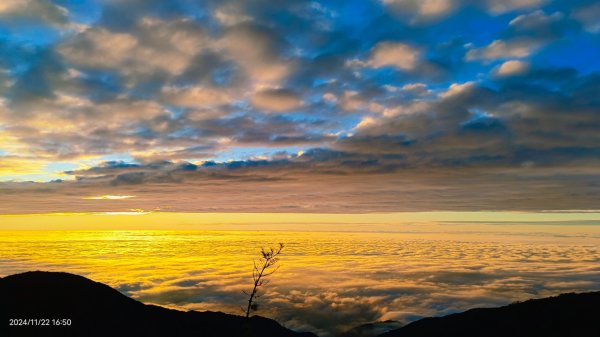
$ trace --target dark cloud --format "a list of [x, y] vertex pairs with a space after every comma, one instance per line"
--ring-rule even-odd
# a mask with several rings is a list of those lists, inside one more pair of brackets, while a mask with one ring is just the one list
[[513, 165], [527, 157], [524, 153], [529, 154], [531, 163], [556, 165], [587, 161], [595, 166], [598, 140], [595, 135], [598, 104], [589, 92], [598, 85], [596, 76], [581, 77], [575, 82], [561, 83], [564, 89], [558, 92], [552, 82], [547, 80], [545, 72], [533, 72], [527, 77], [522, 77], [520, 81], [509, 80], [500, 82], [496, 90], [474, 83], [451, 87], [439, 100], [427, 102], [427, 109], [420, 113], [402, 114], [376, 119], [357, 130], [353, 136], [340, 140], [336, 145], [347, 151], [365, 152], [376, 149], [384, 153], [399, 153], [414, 159], [416, 163], [423, 159], [434, 163], [450, 159], [462, 161], [468, 165], [468, 158], [483, 156], [500, 159], [495, 164]]
[[491, 43], [484, 47], [471, 49], [466, 55], [467, 60], [482, 60], [487, 61], [501, 59], [525, 58], [535, 53], [545, 45], [563, 37], [569, 29], [573, 25], [571, 21], [565, 19], [565, 14], [559, 11], [551, 13], [547, 13], [542, 10], [538, 10], [530, 13], [519, 15], [510, 21], [506, 29]]

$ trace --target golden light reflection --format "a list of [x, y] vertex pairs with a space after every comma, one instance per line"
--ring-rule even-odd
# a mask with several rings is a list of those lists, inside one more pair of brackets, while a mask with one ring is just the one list
[[463, 234], [467, 232], [477, 232], [481, 234], [501, 232], [535, 232], [543, 225], [547, 225], [544, 230], [555, 234], [575, 234], [585, 228], [584, 233], [600, 234], [600, 212], [566, 212], [562, 213], [550, 212], [531, 213], [521, 212], [409, 212], [387, 213], [347, 214], [282, 213], [184, 213], [136, 210], [92, 213], [61, 213], [0, 215], [0, 230], [129, 230], [133, 229], [154, 230], [265, 230], [290, 231], [346, 231], [369, 232], [413, 232], [423, 234], [438, 232]]
[[440, 227], [429, 227], [419, 232], [324, 232], [213, 230], [170, 231], [146, 230], [112, 231], [0, 231], [0, 276], [35, 269], [73, 272], [110, 285], [127, 294], [143, 301], [181, 309], [214, 310], [237, 313], [250, 283], [252, 262], [260, 248], [280, 242], [286, 243], [280, 270], [275, 274], [261, 302], [265, 307], [259, 314], [275, 318], [290, 327], [307, 326], [326, 335], [366, 321], [392, 319], [407, 320], [411, 317], [442, 314], [454, 310], [463, 310], [474, 306], [503, 304], [532, 297], [540, 297], [568, 291], [597, 290], [600, 277], [600, 234], [583, 227], [569, 233], [556, 234], [550, 226], [541, 226], [533, 233], [526, 228], [509, 232], [465, 231], [461, 225], [445, 225]]
[[99, 196], [92, 196], [84, 197], [81, 199], [88, 200], [121, 200], [126, 199], [135, 198], [135, 196], [129, 195], [103, 195]]
[[392, 319], [407, 321], [419, 316], [438, 315], [479, 306], [501, 305], [516, 300], [552, 295], [564, 292], [598, 290], [600, 286], [600, 218], [598, 213], [427, 212], [422, 213], [350, 214], [273, 214], [174, 213], [158, 212], [132, 215], [117, 212], [113, 213], [76, 213], [0, 216], [0, 268], [0, 276], [31, 270], [48, 270], [74, 272], [110, 285], [142, 301], [181, 309], [214, 310], [237, 313], [250, 283], [252, 262], [260, 248], [282, 242], [286, 244], [280, 267], [262, 300], [263, 308], [259, 314], [274, 318], [290, 327], [301, 327], [329, 336], [352, 326], [370, 321]]
[[9, 157], [10, 158], [3, 157], [0, 163], [0, 180], [6, 180], [3, 178], [10, 177], [16, 177], [20, 175], [24, 175], [33, 174], [39, 173], [42, 169], [48, 162], [41, 160], [34, 160], [29, 158]]

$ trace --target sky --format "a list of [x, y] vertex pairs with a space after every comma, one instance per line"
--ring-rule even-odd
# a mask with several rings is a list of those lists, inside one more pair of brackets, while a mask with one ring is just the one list
[[68, 212], [238, 212], [355, 213], [413, 211], [489, 211], [598, 210], [600, 188], [600, 3], [588, 0], [443, 0], [305, 1], [5, 0], [0, 4], [0, 214]]

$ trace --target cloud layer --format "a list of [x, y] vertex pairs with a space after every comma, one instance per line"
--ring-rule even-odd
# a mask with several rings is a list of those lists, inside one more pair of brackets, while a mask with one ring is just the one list
[[[372, 210], [362, 181], [372, 181], [375, 189], [383, 189], [381, 209], [400, 210], [408, 197], [405, 186], [392, 183], [408, 177], [423, 184], [418, 199], [430, 198], [433, 209], [461, 208], [510, 209], [519, 205], [501, 198], [507, 186], [524, 186], [527, 203], [516, 209], [586, 207], [597, 202], [600, 102], [594, 93], [600, 90], [598, 29], [594, 15], [597, 5], [590, 1], [472, 1], [468, 0], [307, 2], [287, 1], [267, 5], [264, 1], [159, 2], [133, 0], [84, 4], [34, 0], [25, 2], [9, 1], [0, 6], [0, 27], [4, 32], [0, 45], [0, 187], [3, 212], [25, 212], [22, 201], [31, 201], [33, 210], [50, 211], [67, 202], [64, 195], [97, 195], [130, 194], [109, 189], [143, 188], [152, 204], [166, 204], [159, 196], [177, 190], [183, 201], [198, 188], [213, 193], [248, 196], [231, 181], [243, 181], [248, 192], [257, 187], [265, 192], [265, 202], [276, 204], [289, 195], [299, 194], [294, 207], [310, 209], [311, 192], [299, 185], [308, 182], [326, 182], [335, 174], [337, 182], [349, 185], [341, 195], [332, 183], [325, 186], [334, 192], [314, 192], [360, 211]], [[443, 193], [433, 197], [426, 191], [436, 186], [452, 191], [451, 196], [462, 200], [461, 206], [442, 206]], [[45, 208], [37, 205], [40, 191], [50, 191]], [[480, 201], [471, 191], [497, 190]], [[455, 175], [468, 176], [470, 181], [458, 185]], [[235, 209], [225, 204], [208, 207]], [[97, 203], [83, 208], [105, 207]]]
[[251, 285], [252, 260], [262, 245], [283, 241], [287, 244], [280, 262], [281, 267], [271, 278], [271, 283], [261, 291], [258, 314], [273, 318], [293, 329], [313, 331], [324, 337], [328, 337], [352, 327], [373, 321], [393, 319], [406, 323], [424, 316], [449, 314], [478, 306], [497, 306], [534, 297], [543, 297], [565, 292], [598, 290], [600, 278], [598, 242], [600, 233], [591, 226], [573, 226], [553, 234], [552, 226], [537, 224], [530, 226], [481, 224], [477, 227], [445, 223], [438, 226], [428, 224], [396, 224], [396, 230], [404, 233], [341, 233], [217, 231], [142, 231], [114, 232], [108, 231], [60, 233], [32, 231], [16, 235], [10, 232], [0, 235], [3, 262], [0, 266], [0, 275], [35, 269], [68, 271], [86, 275], [97, 281], [104, 282], [137, 299], [180, 309], [219, 310], [239, 314], [246, 298], [242, 291]]

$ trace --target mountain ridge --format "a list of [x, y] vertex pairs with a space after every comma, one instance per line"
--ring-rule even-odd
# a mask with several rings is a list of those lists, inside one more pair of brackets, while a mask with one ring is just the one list
[[[164, 336], [181, 337], [193, 336], [210, 337], [231, 337], [235, 336], [262, 337], [317, 337], [309, 332], [295, 332], [285, 328], [273, 320], [255, 315], [248, 320], [244, 317], [217, 312], [180, 311], [141, 303], [120, 293], [107, 285], [71, 273], [33, 271], [0, 278], [0, 316], [4, 320], [0, 327], [0, 336], [17, 337], [39, 336], [74, 337], [84, 336], [89, 337], [111, 336], [144, 337]], [[8, 325], [12, 319], [38, 319], [50, 325]], [[71, 319], [71, 326], [54, 326], [52, 319]]]
[[588, 292], [586, 293], [568, 293], [555, 296], [518, 302], [505, 306], [493, 308], [475, 308], [463, 312], [440, 317], [434, 317], [424, 318], [397, 329], [382, 334], [377, 337], [448, 337], [452, 336], [469, 337], [521, 337], [541, 336], [548, 337], [600, 337], [600, 292]]

